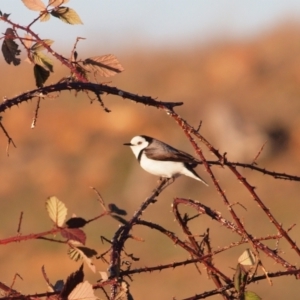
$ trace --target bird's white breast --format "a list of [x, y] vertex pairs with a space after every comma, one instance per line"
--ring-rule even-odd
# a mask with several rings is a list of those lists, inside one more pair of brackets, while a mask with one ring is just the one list
[[163, 161], [155, 160], [154, 160], [147, 158], [145, 154], [143, 153], [140, 160], [140, 164], [143, 169], [152, 174], [157, 176], [171, 178], [171, 177], [175, 177], [181, 174], [183, 174], [184, 166], [182, 162]]

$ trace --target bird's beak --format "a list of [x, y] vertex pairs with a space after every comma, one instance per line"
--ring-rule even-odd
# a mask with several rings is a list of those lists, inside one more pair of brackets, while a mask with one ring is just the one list
[[125, 143], [122, 145], [128, 146], [132, 146], [132, 144], [130, 143]]

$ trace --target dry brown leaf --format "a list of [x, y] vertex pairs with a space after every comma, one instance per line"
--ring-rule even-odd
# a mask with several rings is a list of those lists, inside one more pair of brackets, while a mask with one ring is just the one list
[[124, 69], [118, 60], [114, 55], [110, 54], [107, 55], [99, 56], [92, 57], [84, 60], [83, 63], [87, 71], [96, 73], [100, 76], [107, 77], [113, 76], [123, 71]]
[[70, 1], [68, 0], [49, 0], [48, 5], [51, 6], [55, 7], [66, 3]]
[[45, 4], [40, 0], [22, 0], [22, 1], [27, 8], [34, 11], [42, 11], [46, 9]]
[[25, 46], [26, 46], [27, 50], [28, 49], [31, 47], [32, 43], [32, 36], [29, 34], [25, 34], [23, 41]]
[[84, 232], [80, 229], [76, 228], [65, 228], [61, 231], [61, 235], [65, 238], [69, 240], [73, 240], [78, 241], [84, 245], [86, 241], [86, 236]]
[[86, 299], [90, 300], [94, 300], [99, 299], [95, 296], [94, 291], [92, 286], [88, 281], [84, 281], [86, 282], [79, 283], [69, 295], [68, 298], [68, 300], [82, 300]]

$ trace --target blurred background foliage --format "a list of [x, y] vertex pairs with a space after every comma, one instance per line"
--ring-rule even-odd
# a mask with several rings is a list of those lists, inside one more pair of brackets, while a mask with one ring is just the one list
[[[158, 138], [178, 148], [194, 154], [189, 142], [174, 121], [161, 111], [112, 96], [102, 96], [106, 105], [112, 112], [106, 114], [96, 101], [92, 105], [84, 93], [64, 92], [51, 99], [42, 100], [36, 128], [30, 129], [36, 103], [32, 101], [13, 108], [3, 114], [3, 123], [17, 145], [16, 149], [10, 147], [9, 157], [6, 156], [6, 137], [0, 134], [0, 180], [1, 218], [0, 237], [5, 238], [16, 234], [20, 212], [24, 211], [21, 234], [41, 232], [52, 226], [45, 209], [45, 201], [48, 196], [55, 195], [68, 206], [69, 217], [74, 214], [88, 219], [101, 213], [101, 208], [90, 186], [97, 188], [107, 203], [114, 203], [126, 210], [130, 217], [156, 185], [157, 178], [141, 170], [130, 149], [121, 146], [135, 135], [144, 134]], [[266, 141], [265, 147], [258, 160], [259, 165], [270, 170], [299, 175], [300, 109], [300, 26], [284, 24], [247, 41], [217, 40], [201, 46], [196, 44], [189, 47], [149, 50], [137, 48], [117, 53], [118, 58], [126, 70], [112, 79], [108, 84], [141, 95], [148, 95], [163, 101], [183, 101], [185, 105], [176, 109], [195, 128], [202, 121], [201, 133], [222, 153], [226, 152], [229, 160], [250, 163]], [[19, 273], [24, 281], [18, 280], [14, 288], [24, 293], [44, 291], [46, 286], [40, 269], [43, 264], [51, 281], [65, 278], [80, 265], [67, 258], [65, 245], [38, 240], [25, 242], [3, 245], [0, 252], [1, 270], [0, 281], [10, 284], [15, 273]], [[164, 299], [187, 297], [214, 287], [203, 268], [200, 277], [193, 265], [178, 269], [135, 276], [131, 291], [135, 299], [152, 299], [154, 294]], [[176, 196], [195, 199], [221, 212], [226, 217], [230, 217], [213, 185], [208, 188], [188, 178], [180, 178], [159, 197], [159, 201], [144, 213], [143, 218], [160, 224], [177, 233], [180, 238], [185, 238], [175, 221], [171, 211], [172, 199]], [[277, 180], [249, 170], [241, 170], [249, 182], [257, 187], [257, 193], [286, 229], [299, 220], [299, 183]], [[214, 167], [216, 175], [231, 202], [239, 202], [247, 208], [235, 207], [247, 228], [255, 237], [277, 233], [246, 191], [228, 170]], [[126, 251], [140, 257], [140, 261], [133, 263], [133, 267], [158, 265], [188, 258], [185, 252], [155, 232], [136, 227], [132, 233], [143, 238], [145, 242], [130, 241], [126, 246]], [[2, 59], [0, 72], [1, 86], [0, 96], [9, 98], [35, 87], [31, 65], [24, 63], [18, 68], [6, 65]], [[299, 283], [291, 277], [274, 279], [274, 286], [270, 287], [266, 281], [251, 286], [263, 299], [296, 299], [299, 292]], [[117, 222], [108, 217], [86, 226], [87, 246], [96, 249], [99, 254], [109, 248], [109, 243], [101, 244], [100, 235], [110, 239], [119, 226]], [[210, 227], [212, 246], [216, 249], [240, 239], [203, 216], [194, 221], [193, 233], [201, 234]], [[230, 276], [245, 245], [214, 257], [217, 265]], [[68, 74], [60, 65], [56, 64], [54, 73], [47, 83], [54, 83]], [[283, 241], [279, 246], [286, 254], [287, 260], [295, 263], [300, 260]], [[263, 255], [263, 261], [268, 271], [281, 269]], [[196, 169], [206, 181], [211, 182], [202, 166]], [[101, 277], [86, 270], [86, 276], [93, 282]], [[100, 261], [95, 261], [98, 270], [105, 271], [108, 265]], [[300, 232], [297, 225], [290, 234], [297, 241]], [[206, 159], [213, 159], [212, 155], [205, 149]], [[267, 245], [275, 249], [275, 241], [268, 241]], [[88, 51], [79, 55], [84, 58], [92, 55]]]

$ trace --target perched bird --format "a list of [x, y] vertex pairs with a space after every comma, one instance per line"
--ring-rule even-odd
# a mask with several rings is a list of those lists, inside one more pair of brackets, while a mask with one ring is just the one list
[[158, 140], [154, 138], [143, 135], [139, 136], [136, 136], [131, 139], [130, 143], [125, 143], [126, 146], [130, 146], [133, 152], [140, 164], [143, 169], [152, 174], [162, 177], [171, 178], [175, 178], [181, 175], [187, 176], [202, 182], [203, 183], [208, 186], [208, 184], [196, 173], [194, 169], [200, 162], [199, 160], [188, 154], [182, 151], [176, 149], [165, 143]]

